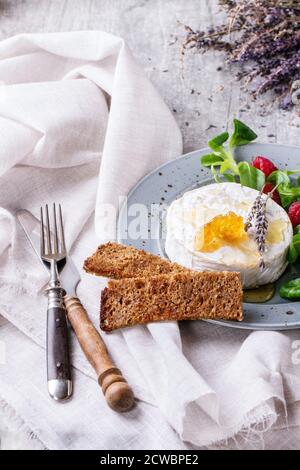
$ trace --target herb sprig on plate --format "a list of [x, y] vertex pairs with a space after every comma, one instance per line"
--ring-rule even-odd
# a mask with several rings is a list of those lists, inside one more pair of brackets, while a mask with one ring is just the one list
[[[227, 131], [217, 135], [207, 143], [212, 152], [201, 156], [201, 164], [206, 167], [210, 167], [213, 176], [216, 182], [220, 182], [222, 177], [226, 180], [232, 182], [236, 182], [259, 191], [263, 188], [266, 183], [272, 183], [276, 188], [279, 195], [282, 206], [286, 209], [295, 201], [300, 200], [300, 176], [295, 180], [295, 176], [300, 173], [300, 169], [290, 170], [283, 170], [277, 169], [267, 176], [259, 169], [254, 167], [251, 163], [244, 161], [237, 162], [234, 155], [234, 150], [238, 147], [252, 142], [257, 138], [257, 134], [249, 127], [238, 119], [234, 119], [233, 124], [233, 132], [231, 137]], [[227, 147], [224, 145], [228, 142]]]
[[[216, 183], [220, 181], [220, 176], [231, 182], [239, 182], [243, 185], [260, 190], [263, 186], [265, 182], [265, 176], [262, 171], [255, 168], [248, 162], [236, 162], [233, 152], [238, 146], [245, 145], [253, 141], [257, 138], [257, 134], [253, 131], [245, 124], [237, 119], [233, 119], [234, 129], [231, 138], [228, 132], [224, 132], [216, 136], [207, 143], [212, 152], [201, 157], [201, 164], [206, 167], [210, 167]], [[228, 141], [228, 146], [227, 148], [223, 145]]]

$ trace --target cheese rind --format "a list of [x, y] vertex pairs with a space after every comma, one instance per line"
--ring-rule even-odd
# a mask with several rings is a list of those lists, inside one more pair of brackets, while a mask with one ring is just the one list
[[293, 229], [286, 211], [271, 199], [268, 199], [266, 213], [269, 224], [267, 235], [266, 250], [264, 254], [265, 267], [262, 272], [259, 267], [260, 258], [254, 238], [251, 232], [247, 239], [238, 244], [226, 244], [213, 252], [203, 252], [199, 249], [199, 234], [206, 224], [212, 221], [215, 217], [232, 212], [243, 217], [244, 222], [259, 192], [255, 190], [236, 183], [216, 183], [187, 192], [180, 198], [174, 201], [168, 209], [167, 218], [167, 232], [165, 248], [167, 254], [171, 261], [179, 263], [188, 268], [201, 271], [239, 271], [242, 277], [243, 287], [250, 288], [276, 281], [286, 269], [287, 263], [286, 259], [287, 251], [293, 235]]

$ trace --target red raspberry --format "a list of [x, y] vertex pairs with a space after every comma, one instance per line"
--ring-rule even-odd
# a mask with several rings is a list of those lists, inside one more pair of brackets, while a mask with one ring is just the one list
[[257, 156], [253, 161], [251, 165], [260, 170], [265, 174], [266, 178], [274, 171], [277, 170], [277, 167], [267, 158], [263, 156]]
[[300, 201], [295, 201], [289, 206], [288, 213], [290, 219], [293, 226], [294, 227], [295, 227], [300, 224]]
[[[271, 183], [266, 183], [263, 188], [263, 193], [267, 194], [272, 191], [275, 186]], [[281, 205], [280, 195], [279, 194], [277, 190], [275, 190], [272, 194], [271, 198], [278, 204]]]

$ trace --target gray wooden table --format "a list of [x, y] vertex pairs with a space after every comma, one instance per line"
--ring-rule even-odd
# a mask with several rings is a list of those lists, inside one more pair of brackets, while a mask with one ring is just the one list
[[[286, 113], [273, 109], [268, 115], [264, 115], [259, 103], [255, 103], [240, 90], [240, 85], [234, 78], [233, 72], [224, 62], [224, 57], [218, 53], [204, 55], [189, 53], [182, 64], [180, 52], [185, 33], [182, 23], [197, 29], [216, 22], [217, 0], [2, 0], [0, 4], [0, 38], [4, 39], [15, 34], [79, 30], [103, 30], [123, 37], [131, 48], [137, 60], [144, 69], [174, 114], [183, 134], [185, 152], [205, 146], [209, 137], [220, 130], [226, 128], [234, 116], [239, 116], [257, 131], [261, 141], [300, 144], [299, 130], [300, 120], [299, 113]], [[0, 436], [2, 440], [2, 447], [31, 447], [39, 445], [19, 436], [16, 441], [15, 431], [9, 434], [3, 431], [11, 426], [9, 421], [4, 421], [0, 411]], [[283, 448], [296, 448], [300, 440], [298, 436], [283, 432], [281, 442]], [[266, 445], [272, 448], [272, 438], [267, 436]]]

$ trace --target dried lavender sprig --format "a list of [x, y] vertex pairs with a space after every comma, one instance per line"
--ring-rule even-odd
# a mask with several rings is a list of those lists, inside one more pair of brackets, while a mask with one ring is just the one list
[[266, 237], [267, 232], [269, 223], [266, 214], [266, 209], [267, 197], [262, 203], [259, 211], [256, 216], [254, 229], [255, 231], [255, 241], [257, 245], [258, 251], [260, 255], [260, 263], [259, 265], [261, 270], [263, 270], [265, 266], [263, 255], [265, 253]]
[[232, 56], [231, 61], [232, 63], [239, 62], [246, 62], [249, 60], [253, 60], [257, 61], [269, 55], [273, 56], [280, 53], [284, 52], [285, 56], [288, 52], [290, 53], [299, 51], [300, 45], [300, 29], [291, 38], [289, 34], [284, 37], [281, 37], [275, 40], [268, 34], [262, 37], [257, 37], [252, 41], [251, 49], [249, 42], [244, 44], [240, 51], [238, 49]]
[[290, 106], [293, 102], [290, 91], [292, 82], [298, 78], [299, 68], [300, 28], [300, 0], [219, 0], [219, 2], [226, 11], [228, 16], [228, 24], [224, 23], [206, 31], [194, 31], [189, 28], [184, 48], [195, 48], [201, 52], [205, 52], [210, 49], [223, 50], [227, 55], [228, 61], [243, 65], [244, 71], [236, 74], [238, 79], [242, 79], [246, 74], [248, 64], [247, 84], [253, 81], [253, 85], [250, 90], [254, 96], [272, 90], [278, 95], [282, 107]]
[[253, 226], [253, 220], [255, 219], [256, 215], [261, 209], [263, 199], [262, 196], [262, 192], [260, 192], [254, 202], [250, 212], [249, 213], [246, 220], [244, 228], [246, 232]]
[[255, 236], [254, 240], [255, 240], [260, 256], [260, 261], [259, 266], [261, 271], [264, 269], [265, 265], [263, 257], [266, 247], [266, 237], [269, 224], [268, 219], [266, 213], [266, 207], [268, 200], [272, 195], [279, 185], [276, 185], [267, 195], [266, 197], [263, 197], [264, 186], [261, 190], [259, 194], [256, 198], [248, 215], [244, 227], [246, 233], [253, 227], [254, 228]]
[[263, 259], [263, 255], [265, 251], [266, 234], [268, 227], [268, 220], [266, 216], [266, 205], [268, 197], [263, 199], [262, 190], [255, 200], [250, 212], [247, 218], [245, 225], [245, 231], [248, 232], [250, 228], [254, 227], [255, 235], [255, 240], [260, 256], [260, 262], [259, 264], [260, 270], [264, 270], [265, 264]]
[[286, 80], [290, 77], [294, 77], [294, 75], [300, 71], [300, 50], [291, 58], [286, 60], [282, 60], [280, 64], [269, 76], [260, 86], [257, 91], [257, 93], [262, 93], [279, 84]]
[[298, 7], [299, 9], [299, 0], [264, 0], [266, 4], [268, 4], [271, 6], [279, 7], [284, 8], [289, 8]]

